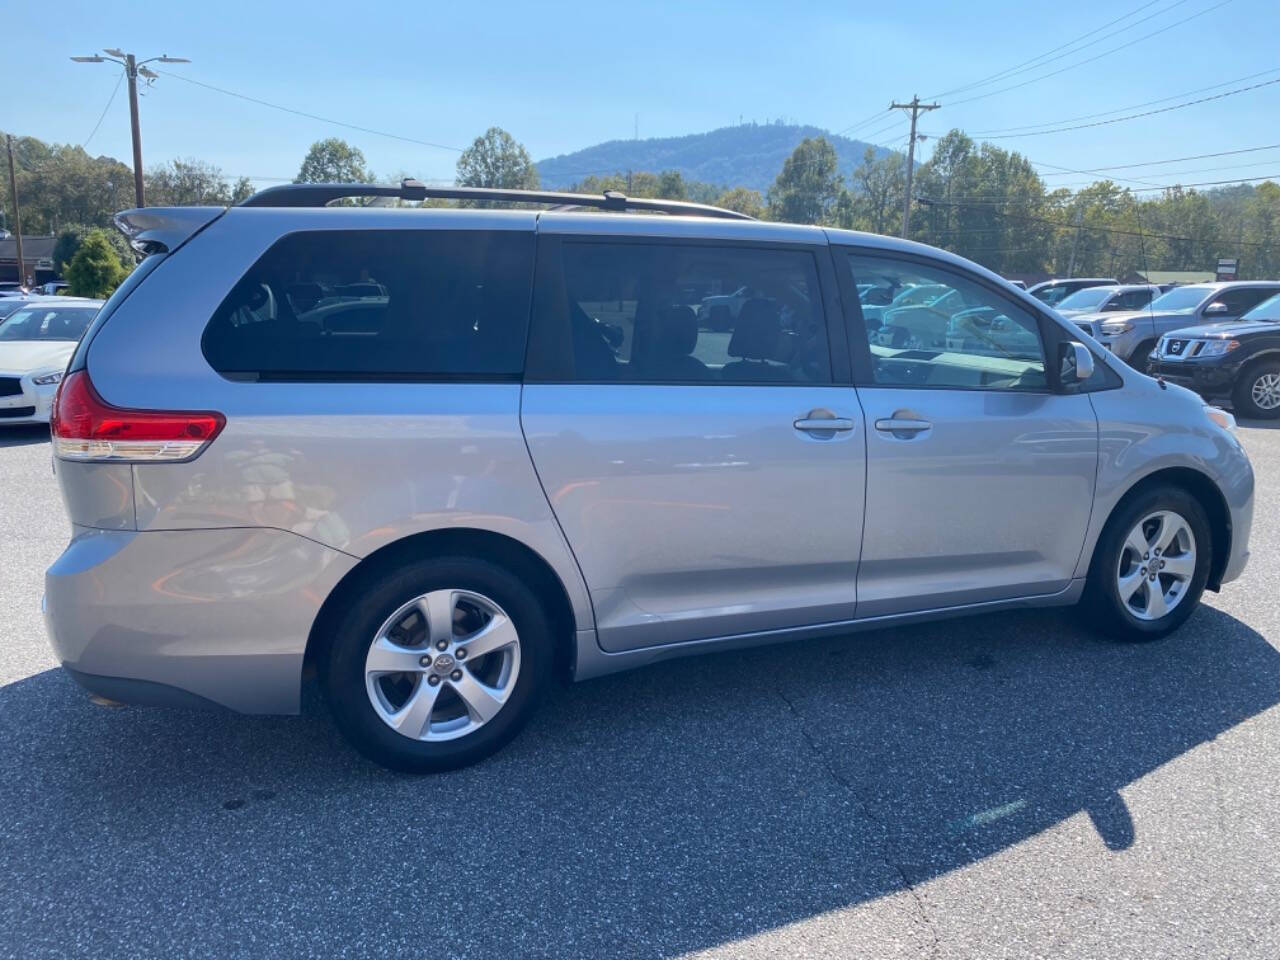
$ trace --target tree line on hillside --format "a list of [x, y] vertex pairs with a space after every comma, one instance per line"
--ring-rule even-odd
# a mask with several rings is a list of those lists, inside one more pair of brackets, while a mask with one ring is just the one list
[[[1280, 186], [1273, 182], [1201, 190], [1176, 187], [1145, 193], [1103, 178], [1075, 190], [1049, 186], [1026, 157], [953, 130], [936, 141], [931, 157], [915, 169], [911, 238], [963, 255], [1000, 273], [1122, 276], [1149, 270], [1210, 270], [1219, 256], [1239, 256], [1242, 278], [1280, 277]], [[858, 166], [842, 171], [834, 147], [824, 137], [811, 137], [797, 145], [767, 192], [686, 179], [678, 170], [635, 171], [585, 177], [569, 188], [579, 192], [623, 191], [630, 195], [711, 203], [759, 218], [895, 234], [900, 229], [907, 163], [900, 153], [879, 156], [869, 148]], [[133, 203], [132, 170], [113, 157], [90, 157], [82, 148], [25, 137], [15, 139], [15, 158], [25, 234], [56, 234], [55, 263], [64, 274], [94, 229], [110, 227], [111, 215]], [[214, 165], [189, 157], [145, 170], [148, 205], [234, 204], [254, 192], [247, 177], [230, 178]], [[503, 129], [494, 126], [481, 135], [458, 157], [455, 182], [460, 185], [536, 190], [540, 176], [526, 149]], [[360, 148], [336, 137], [314, 142], [301, 163], [295, 182], [375, 182]], [[94, 237], [93, 256], [101, 263], [103, 242], [117, 255], [123, 276], [134, 262], [129, 249], [113, 230]], [[98, 292], [120, 281], [99, 275]], [[0, 211], [7, 223], [8, 192]], [[448, 202], [428, 200], [422, 206], [446, 206]]]

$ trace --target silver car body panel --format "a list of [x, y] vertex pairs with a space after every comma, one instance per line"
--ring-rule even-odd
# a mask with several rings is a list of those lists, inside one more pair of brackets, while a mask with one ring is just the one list
[[325, 597], [357, 560], [295, 534], [264, 528], [149, 532], [95, 530], [76, 527], [70, 544], [46, 574], [45, 604], [46, 622], [55, 654], [66, 667], [96, 677], [120, 678], [184, 690], [205, 700], [245, 713], [298, 712], [304, 651], [310, 628]]
[[[853, 387], [793, 386], [700, 386], [529, 384], [524, 388], [523, 421], [531, 455], [548, 496], [590, 588], [601, 648], [611, 651], [853, 618], [862, 523], [865, 451], [861, 412]], [[793, 425], [818, 410], [855, 422], [855, 428], [818, 438]]]
[[[859, 618], [1056, 592], [1066, 588], [1076, 569], [1091, 513], [1098, 454], [1098, 427], [1089, 396], [1004, 391], [867, 388], [859, 390], [868, 425], [866, 517], [858, 595]], [[929, 429], [899, 436], [874, 426], [896, 416], [928, 421]]]
[[[674, 656], [976, 611], [1075, 602], [1106, 517], [1131, 485], [1163, 467], [1193, 468], [1213, 480], [1231, 508], [1233, 539], [1225, 580], [1243, 566], [1252, 506], [1253, 474], [1235, 438], [1206, 420], [1197, 397], [1147, 379], [1098, 354], [1125, 386], [1077, 396], [819, 386], [667, 387], [489, 383], [253, 383], [228, 380], [210, 368], [199, 347], [205, 324], [229, 289], [281, 235], [302, 230], [485, 228], [583, 235], [844, 244], [910, 253], [983, 277], [1043, 316], [1044, 304], [964, 259], [909, 241], [817, 228], [698, 218], [468, 210], [234, 208], [196, 230], [133, 291], [91, 341], [86, 356], [93, 383], [107, 402], [125, 407], [221, 411], [228, 425], [193, 462], [140, 465], [57, 463], [74, 539], [47, 575], [47, 619], [57, 655], [75, 671], [173, 686], [232, 708], [254, 712], [296, 710], [303, 657], [316, 613], [341, 578], [382, 547], [434, 530], [476, 529], [511, 537], [542, 557], [564, 586], [573, 618], [574, 671], [580, 679]], [[885, 437], [873, 425], [886, 411], [927, 406], [933, 429], [917, 442]], [[854, 421], [854, 429], [830, 439], [800, 434], [793, 421], [819, 407]]]

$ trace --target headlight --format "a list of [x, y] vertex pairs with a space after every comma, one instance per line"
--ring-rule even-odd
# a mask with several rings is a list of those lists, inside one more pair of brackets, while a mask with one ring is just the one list
[[1224, 429], [1234, 433], [1236, 429], [1236, 420], [1232, 414], [1218, 407], [1205, 404], [1204, 411], [1209, 420]]
[[58, 384], [63, 379], [63, 371], [58, 371], [32, 377], [33, 384], [43, 386]]
[[1240, 345], [1239, 341], [1231, 340], [1217, 339], [1206, 341], [1197, 356], [1204, 357], [1222, 356], [1238, 348]]
[[1129, 332], [1133, 329], [1133, 324], [1126, 320], [1108, 320], [1101, 323], [1101, 332], [1106, 335], [1114, 336]]

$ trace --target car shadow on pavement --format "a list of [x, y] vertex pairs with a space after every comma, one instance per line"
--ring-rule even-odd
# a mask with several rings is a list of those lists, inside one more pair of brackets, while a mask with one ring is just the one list
[[11, 426], [0, 425], [0, 447], [23, 446], [41, 443], [48, 443], [50, 439], [50, 427], [46, 424], [33, 424], [29, 425]]
[[[1280, 701], [1280, 653], [1242, 622], [1206, 606], [1169, 640], [1149, 645], [1109, 644], [1058, 611], [1027, 611], [686, 660], [555, 690], [521, 738], [492, 760], [456, 773], [418, 778], [383, 772], [349, 751], [321, 711], [294, 719], [95, 706], [58, 670], [0, 687], [0, 919], [21, 956], [92, 954], [239, 956], [670, 956], [726, 943], [903, 890], [1014, 846], [1077, 814], [1101, 856], [1145, 842], [1119, 791]], [[907, 906], [884, 935], [927, 949], [927, 929]]]

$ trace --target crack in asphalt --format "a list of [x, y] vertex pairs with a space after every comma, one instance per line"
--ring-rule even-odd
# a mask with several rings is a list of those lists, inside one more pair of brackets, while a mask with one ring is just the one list
[[849, 794], [865, 818], [876, 826], [881, 834], [881, 859], [886, 868], [897, 876], [903, 888], [911, 897], [916, 906], [916, 910], [932, 942], [930, 957], [938, 957], [941, 952], [941, 943], [937, 930], [929, 916], [922, 897], [916, 886], [910, 879], [904, 867], [891, 857], [887, 826], [871, 809], [871, 804], [861, 796], [848, 778], [838, 769], [810, 731], [803, 715], [797, 708], [794, 702], [779, 686], [774, 688], [793, 716], [802, 737], [829, 777]]

